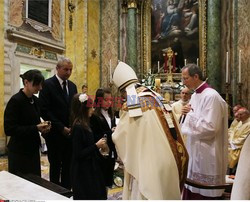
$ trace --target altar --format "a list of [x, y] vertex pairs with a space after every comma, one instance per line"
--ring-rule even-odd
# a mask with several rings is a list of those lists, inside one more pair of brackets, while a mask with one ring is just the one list
[[0, 171], [0, 200], [68, 200], [70, 199], [61, 195], [51, 191], [38, 185], [24, 179], [8, 172], [6, 171]]

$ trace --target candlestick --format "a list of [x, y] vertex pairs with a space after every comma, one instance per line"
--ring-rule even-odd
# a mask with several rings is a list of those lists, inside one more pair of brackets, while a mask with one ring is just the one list
[[238, 83], [241, 83], [241, 50], [239, 50], [239, 70]]
[[111, 58], [110, 60], [110, 64], [109, 68], [110, 76], [110, 84], [112, 81], [112, 71]]
[[230, 107], [229, 92], [230, 85], [231, 84], [227, 83], [225, 85], [226, 89], [225, 87], [226, 91], [226, 97], [225, 98], [228, 105], [228, 118], [230, 119], [231, 118]]
[[186, 67], [187, 61], [187, 59], [184, 59], [184, 64]]
[[197, 66], [199, 66], [199, 58], [197, 58]]
[[161, 83], [161, 79], [160, 78], [156, 78], [155, 81], [155, 86], [159, 88]]
[[158, 74], [160, 71], [160, 61], [158, 61]]
[[238, 104], [242, 104], [242, 83], [239, 82], [237, 85], [238, 87], [237, 98], [237, 102]]
[[226, 83], [229, 83], [229, 65], [228, 67], [229, 61], [229, 54], [230, 53], [226, 52]]

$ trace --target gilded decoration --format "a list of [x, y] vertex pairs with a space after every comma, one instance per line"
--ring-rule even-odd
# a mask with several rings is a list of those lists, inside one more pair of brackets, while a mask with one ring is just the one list
[[17, 46], [15, 50], [17, 52], [25, 53], [26, 54], [33, 55], [39, 58], [44, 58], [57, 61], [57, 54], [53, 52], [44, 50], [42, 47], [43, 46], [38, 45], [33, 47], [24, 45], [22, 44], [17, 44]]
[[206, 61], [207, 55], [207, 34], [206, 36], [207, 30], [207, 9], [207, 0], [199, 0], [199, 50], [200, 66], [203, 70], [203, 74], [206, 79], [207, 69], [207, 59]]
[[97, 55], [96, 50], [94, 48], [91, 52], [91, 55], [93, 59], [95, 59]]
[[142, 2], [141, 7], [141, 32], [142, 48], [141, 55], [142, 53], [141, 62], [141, 71], [139, 72], [143, 72], [145, 75], [149, 70], [149, 65], [151, 62], [151, 45], [150, 47], [151, 41], [151, 0], [146, 0]]
[[35, 46], [37, 47], [32, 47], [30, 53], [28, 54], [33, 55], [39, 58], [44, 58], [45, 56], [45, 50], [39, 45]]
[[22, 14], [23, 8], [24, 7], [23, 0], [10, 0], [9, 7], [9, 24], [14, 25], [12, 26], [20, 27], [23, 23], [23, 18]]
[[[142, 48], [141, 55], [142, 53], [141, 62], [141, 71], [145, 74], [150, 71], [151, 71], [152, 61], [152, 47], [151, 42], [153, 42], [151, 36], [151, 14], [152, 10], [151, 3], [152, 5], [152, 0], [144, 0], [146, 1], [142, 1], [141, 8], [141, 14], [142, 12], [141, 21], [142, 21], [141, 28]], [[198, 9], [198, 15], [199, 17], [197, 21], [199, 23], [197, 28], [198, 32], [198, 43], [197, 45], [199, 50], [197, 52], [197, 58], [195, 58], [195, 63], [197, 62], [202, 69], [206, 76], [206, 51], [207, 53], [206, 45], [206, 39], [207, 41], [206, 32], [206, 16], [207, 0], [198, 0], [193, 2], [193, 4], [196, 8], [196, 12]], [[185, 29], [185, 34], [192, 34], [192, 32], [191, 31], [195, 31], [195, 29], [190, 31], [187, 29]], [[178, 9], [179, 7], [183, 3], [184, 5], [185, 1], [184, 0], [180, 0], [179, 2]], [[160, 68], [161, 67], [165, 64], [160, 64]], [[194, 62], [194, 58], [192, 61], [187, 61], [190, 62]], [[176, 34], [178, 30], [174, 30]], [[180, 66], [184, 66], [184, 59], [183, 61], [183, 65]], [[164, 2], [168, 3], [168, 1], [166, 0]]]
[[69, 27], [70, 31], [72, 31], [73, 23], [73, 14], [75, 10], [76, 7], [72, 0], [70, 0], [68, 3], [68, 9], [70, 13], [69, 18]]

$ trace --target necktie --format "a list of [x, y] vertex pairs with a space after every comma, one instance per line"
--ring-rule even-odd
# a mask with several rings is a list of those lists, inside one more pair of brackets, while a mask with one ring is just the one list
[[63, 81], [62, 85], [63, 83], [63, 91], [66, 98], [68, 98], [68, 94], [66, 86], [67, 85], [66, 81]]

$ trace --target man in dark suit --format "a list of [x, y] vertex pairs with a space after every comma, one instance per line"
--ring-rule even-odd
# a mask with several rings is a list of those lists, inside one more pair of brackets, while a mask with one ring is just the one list
[[41, 107], [42, 119], [51, 121], [52, 125], [51, 131], [45, 137], [46, 143], [48, 150], [48, 158], [50, 165], [50, 181], [69, 189], [71, 188], [70, 177], [70, 166], [72, 151], [72, 144], [70, 134], [69, 118], [70, 116], [70, 107], [71, 101], [73, 97], [77, 92], [77, 88], [75, 84], [69, 80], [68, 80], [72, 72], [73, 65], [71, 61], [67, 58], [61, 58], [58, 62], [56, 67], [57, 73], [52, 77], [44, 81], [43, 89], [42, 89], [39, 96]]

